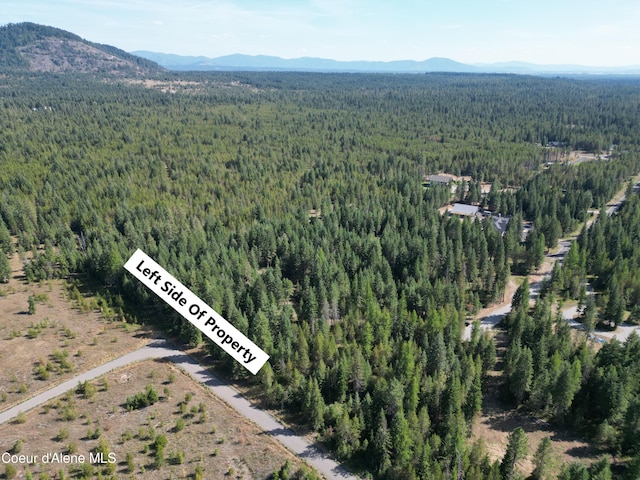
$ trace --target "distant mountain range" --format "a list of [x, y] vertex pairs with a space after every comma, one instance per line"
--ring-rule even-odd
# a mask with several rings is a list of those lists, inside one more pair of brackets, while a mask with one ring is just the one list
[[170, 70], [181, 71], [281, 71], [354, 72], [399, 73], [449, 72], [470, 73], [512, 73], [541, 75], [574, 74], [640, 75], [640, 66], [618, 67], [600, 67], [573, 65], [543, 65], [521, 62], [508, 62], [472, 65], [458, 62], [445, 58], [432, 58], [422, 61], [403, 60], [386, 62], [378, 61], [339, 61], [327, 59], [306, 57], [291, 59], [260, 55], [255, 56], [238, 54], [211, 58], [203, 56], [185, 56], [145, 51], [134, 51], [133, 54], [153, 61]]
[[543, 75], [575, 75], [584, 74], [597, 75], [640, 75], [640, 66], [618, 67], [591, 67], [575, 65], [538, 65], [529, 63], [515, 62], [471, 65], [444, 58], [432, 58], [422, 61], [403, 60], [386, 62], [378, 61], [341, 61], [307, 57], [292, 59], [260, 55], [256, 56], [237, 54], [214, 58], [188, 56], [142, 51], [128, 53], [113, 46], [94, 43], [83, 39], [74, 34], [57, 28], [26, 22], [0, 26], [0, 72], [21, 72], [32, 71], [53, 72], [98, 73], [125, 76], [142, 76], [156, 74], [167, 70], [182, 71], [283, 71], [338, 72], [411, 73], [442, 72], [471, 73], [509, 73]]
[[236, 54], [213, 58], [201, 56], [195, 57], [158, 53], [146, 51], [134, 51], [133, 54], [152, 60], [170, 70], [251, 70], [284, 71], [313, 71], [336, 72], [407, 72], [411, 73], [432, 72], [474, 72], [478, 71], [476, 67], [457, 62], [446, 58], [433, 58], [423, 61], [404, 60], [387, 62], [375, 61], [354, 61], [348, 62], [317, 58], [305, 57], [293, 59], [284, 59], [279, 57], [259, 55], [255, 56]]

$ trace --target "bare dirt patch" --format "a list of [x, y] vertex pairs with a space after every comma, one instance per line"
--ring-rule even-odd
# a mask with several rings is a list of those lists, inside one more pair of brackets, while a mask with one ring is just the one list
[[165, 80], [143, 79], [132, 79], [130, 78], [125, 80], [126, 83], [141, 85], [149, 89], [155, 89], [165, 93], [197, 93], [203, 91], [203, 82], [180, 80]]
[[[20, 454], [38, 457], [32, 465], [15, 465], [20, 475], [28, 469], [36, 476], [45, 471], [54, 479], [61, 469], [66, 475], [75, 475], [82, 468], [94, 468], [94, 475], [100, 470], [103, 476], [113, 475], [117, 478], [155, 479], [195, 478], [196, 467], [202, 468], [203, 478], [265, 479], [289, 460], [296, 471], [303, 463], [254, 425], [172, 364], [161, 360], [149, 360], [108, 374], [90, 383], [95, 390], [90, 399], [74, 390], [25, 416], [24, 423], [11, 423], [0, 426], [0, 451], [9, 451], [18, 439], [23, 441]], [[159, 401], [147, 407], [128, 411], [124, 405], [127, 398], [145, 391], [145, 384], [158, 393]], [[69, 452], [86, 457], [85, 467], [79, 462], [69, 465], [59, 463], [45, 464], [40, 461], [47, 452]], [[108, 451], [114, 454], [117, 463], [88, 466], [90, 453], [96, 451], [101, 442], [108, 446]], [[157, 460], [154, 443], [158, 435], [164, 435], [166, 442], [161, 461]], [[70, 412], [78, 416], [69, 421], [63, 420], [63, 415]]]
[[515, 292], [522, 282], [523, 277], [511, 275], [508, 282], [503, 295], [501, 299], [483, 308], [476, 314], [476, 318], [480, 319], [491, 316], [498, 310], [510, 305]]
[[568, 431], [548, 423], [542, 419], [514, 410], [512, 406], [504, 404], [499, 398], [499, 392], [492, 386], [492, 391], [484, 393], [482, 414], [474, 421], [472, 438], [473, 442], [482, 439], [492, 461], [501, 460], [505, 453], [508, 442], [508, 436], [516, 427], [522, 427], [526, 433], [529, 444], [529, 454], [525, 462], [521, 466], [521, 470], [526, 475], [530, 475], [534, 467], [532, 462], [533, 454], [543, 438], [547, 437], [551, 438], [554, 461], [554, 465], [558, 471], [562, 464], [576, 462], [591, 464], [598, 460], [600, 453], [587, 442]]

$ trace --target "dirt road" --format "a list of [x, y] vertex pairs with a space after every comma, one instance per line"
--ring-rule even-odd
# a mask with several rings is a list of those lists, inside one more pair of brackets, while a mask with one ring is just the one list
[[[546, 254], [543, 264], [539, 270], [534, 274], [529, 275], [530, 293], [530, 301], [533, 302], [539, 295], [542, 284], [545, 280], [549, 279], [555, 262], [563, 260], [567, 253], [570, 247], [572, 239], [564, 239], [559, 240], [557, 249], [552, 253]], [[501, 303], [493, 305], [480, 311], [477, 317], [480, 321], [480, 329], [485, 330], [494, 328], [502, 319], [506, 315], [511, 311], [512, 305], [511, 300], [517, 287], [511, 284], [505, 295], [506, 300]], [[466, 326], [463, 334], [462, 339], [467, 341], [471, 339], [473, 324]]]
[[214, 394], [226, 402], [241, 414], [255, 423], [267, 433], [272, 436], [291, 451], [303, 459], [329, 480], [358, 479], [339, 464], [330, 458], [316, 446], [287, 428], [267, 413], [255, 407], [237, 391], [222, 381], [191, 357], [164, 340], [158, 339], [148, 345], [74, 377], [5, 411], [0, 413], [0, 424], [7, 422], [19, 414], [40, 406], [74, 388], [81, 382], [99, 377], [115, 369], [123, 367], [135, 362], [156, 358], [165, 358], [191, 375], [194, 379], [210, 388]]

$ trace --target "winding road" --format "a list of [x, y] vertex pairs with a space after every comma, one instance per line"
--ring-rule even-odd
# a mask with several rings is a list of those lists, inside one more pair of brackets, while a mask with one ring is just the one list
[[[554, 263], [558, 261], [562, 262], [575, 238], [566, 238], [558, 241], [558, 248], [553, 252], [545, 255], [543, 271], [539, 274], [533, 274], [529, 276], [530, 290], [530, 301], [534, 301], [538, 296], [543, 283], [550, 278]], [[597, 341], [603, 341], [615, 338], [623, 343], [634, 332], [640, 335], [640, 326], [623, 324], [614, 331], [595, 330], [593, 339]], [[480, 322], [480, 330], [493, 329], [512, 308], [511, 299], [509, 301], [490, 310], [488, 314], [482, 315], [477, 317]], [[580, 315], [576, 306], [562, 309], [563, 318], [574, 328], [583, 329], [582, 324], [575, 319]], [[610, 216], [619, 210], [627, 197], [624, 189], [617, 193], [613, 200], [607, 205], [606, 214]], [[472, 339], [473, 322], [465, 327], [462, 336], [463, 340], [468, 341]], [[638, 193], [640, 189], [640, 183], [634, 183], [633, 193]], [[588, 228], [596, 218], [587, 221]], [[640, 177], [636, 177], [635, 182], [639, 181]], [[600, 212], [593, 211], [596, 215]]]
[[[640, 334], [640, 326], [623, 323], [614, 330], [606, 330], [596, 329], [593, 333], [592, 339], [601, 342], [608, 340], [616, 339], [621, 342], [624, 343], [632, 333]], [[576, 320], [581, 315], [576, 306], [562, 309], [563, 318], [568, 321], [573, 328], [584, 329], [583, 325]], [[607, 206], [606, 213], [610, 216], [617, 212], [622, 206], [626, 199], [626, 195], [622, 189]], [[639, 178], [637, 175], [633, 181], [634, 185], [632, 191], [636, 195], [640, 190], [640, 183], [637, 183]], [[590, 284], [587, 283], [587, 294], [594, 294]], [[586, 226], [590, 227], [590, 223]]]
[[165, 340], [157, 339], [146, 346], [117, 358], [91, 370], [81, 373], [70, 379], [9, 409], [0, 413], [0, 424], [7, 422], [19, 414], [37, 407], [77, 387], [78, 383], [99, 377], [115, 369], [124, 367], [132, 363], [155, 358], [162, 358], [170, 361], [188, 373], [192, 378], [206, 386], [217, 396], [226, 402], [241, 414], [252, 421], [287, 448], [314, 468], [328, 480], [358, 479], [316, 446], [283, 425], [269, 414], [254, 406], [238, 392], [217, 377], [191, 357]]

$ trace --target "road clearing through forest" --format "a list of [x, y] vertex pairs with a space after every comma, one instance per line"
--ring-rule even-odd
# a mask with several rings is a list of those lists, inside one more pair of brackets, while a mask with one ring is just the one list
[[[593, 333], [592, 339], [603, 342], [609, 340], [616, 339], [622, 343], [626, 342], [630, 335], [633, 333], [640, 335], [640, 326], [623, 323], [614, 330], [608, 330], [596, 329]], [[573, 306], [562, 309], [563, 318], [568, 321], [573, 328], [584, 329], [583, 325], [576, 320], [581, 314], [577, 306]], [[606, 212], [609, 217], [620, 209], [626, 199], [626, 188], [619, 191], [607, 205]], [[632, 193], [637, 194], [640, 190], [640, 175], [632, 178], [633, 186]], [[587, 282], [587, 294], [589, 295], [594, 293], [591, 285]], [[593, 221], [586, 226], [589, 227]]]
[[[558, 248], [551, 253], [547, 253], [540, 269], [535, 273], [528, 276], [529, 282], [530, 302], [535, 301], [539, 295], [541, 289], [544, 282], [550, 278], [554, 263], [563, 260], [569, 249], [573, 239], [561, 239], [558, 244]], [[479, 326], [481, 330], [487, 330], [494, 329], [511, 310], [513, 293], [511, 293], [510, 298], [499, 304], [497, 304], [481, 311], [477, 318], [480, 322]], [[462, 337], [463, 340], [467, 341], [471, 340], [474, 322], [465, 327]]]
[[161, 358], [170, 361], [186, 372], [196, 381], [206, 386], [218, 397], [224, 401], [245, 417], [253, 422], [287, 448], [314, 468], [328, 480], [359, 479], [341, 465], [332, 459], [317, 446], [283, 425], [268, 413], [254, 406], [235, 389], [221, 380], [190, 356], [164, 339], [155, 339], [146, 346], [105, 363], [100, 366], [79, 374], [15, 406], [0, 413], [0, 424], [8, 422], [22, 412], [27, 412], [77, 387], [78, 383], [97, 378], [113, 370], [124, 367], [132, 363], [157, 358]]
[[[546, 253], [542, 266], [536, 273], [529, 275], [530, 293], [530, 303], [536, 300], [544, 282], [550, 279], [554, 264], [558, 261], [562, 263], [576, 237], [572, 236], [558, 241], [558, 247], [552, 252]], [[480, 321], [480, 330], [492, 330], [501, 322], [502, 318], [511, 311], [513, 294], [510, 299], [482, 310], [476, 318]], [[615, 338], [624, 343], [631, 334], [635, 332], [640, 335], [640, 326], [622, 324], [613, 331], [598, 330], [594, 331], [594, 339], [604, 338], [608, 340]], [[626, 187], [616, 193], [612, 200], [607, 205], [606, 212], [610, 217], [621, 208], [626, 198]], [[582, 324], [575, 319], [579, 316], [578, 307], [568, 307], [562, 310], [563, 317], [573, 328], [582, 329]], [[468, 341], [472, 339], [473, 323], [466, 325], [462, 335], [463, 340]], [[633, 178], [634, 186], [633, 192], [637, 193], [640, 189], [639, 183], [640, 175]], [[586, 222], [588, 228], [595, 219], [591, 219]]]
[[[616, 339], [624, 344], [632, 333], [640, 334], [640, 326], [626, 323], [623, 323], [614, 330], [595, 329], [592, 334], [591, 338], [596, 341], [603, 343], [608, 340]], [[563, 318], [574, 328], [583, 330], [584, 326], [578, 320], [581, 313], [576, 305], [562, 309]], [[588, 289], [587, 294], [592, 294], [593, 292], [589, 289], [590, 285], [587, 285]]]
[[[583, 461], [587, 458], [597, 459], [598, 452], [579, 438], [564, 430], [551, 426], [541, 419], [526, 413], [513, 410], [511, 405], [504, 404], [501, 397], [502, 372], [493, 372], [489, 377], [492, 381], [487, 389], [483, 388], [483, 405], [481, 414], [474, 421], [472, 439], [483, 441], [492, 460], [499, 461], [503, 458], [508, 440], [508, 433], [513, 431], [516, 427], [523, 427], [526, 431], [533, 451], [543, 438], [552, 437], [556, 458], [568, 463]], [[555, 261], [563, 261], [569, 250], [574, 237], [559, 240], [557, 249], [546, 254], [542, 265], [538, 272], [528, 276], [530, 287], [530, 303], [536, 299], [544, 282], [550, 279]], [[481, 310], [477, 317], [482, 330], [492, 330], [512, 308], [511, 300], [517, 287], [513, 277], [509, 282], [505, 296], [508, 300]], [[577, 315], [577, 307], [573, 306], [563, 309], [563, 316], [573, 328], [582, 329], [583, 325], [575, 319]], [[621, 207], [624, 198], [622, 189], [607, 206], [606, 212], [611, 215]], [[498, 333], [498, 344], [503, 344], [497, 354], [504, 355], [508, 341], [506, 335]], [[621, 339], [620, 328], [615, 332], [595, 332], [599, 335], [593, 339], [601, 339], [602, 334], [618, 335], [618, 340], [625, 341], [629, 332]], [[465, 328], [462, 339], [471, 340], [473, 324]], [[527, 459], [521, 467], [529, 474], [533, 469], [533, 464]], [[591, 211], [593, 215], [586, 223], [587, 229], [596, 218], [599, 212]], [[587, 291], [591, 290], [587, 283]]]

